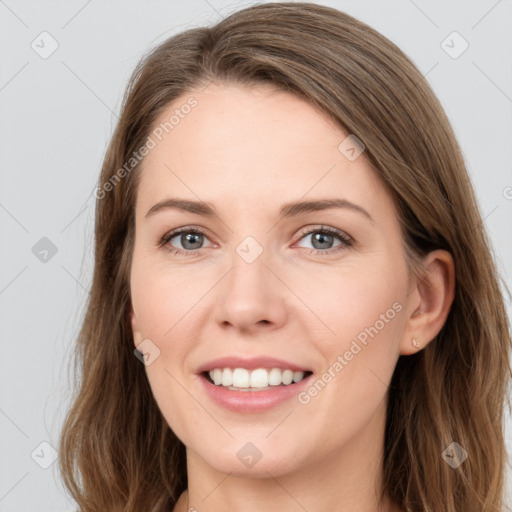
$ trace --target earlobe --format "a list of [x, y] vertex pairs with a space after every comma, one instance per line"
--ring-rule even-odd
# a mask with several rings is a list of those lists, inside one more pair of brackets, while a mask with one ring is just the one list
[[425, 274], [423, 278], [417, 281], [415, 292], [408, 297], [414, 301], [413, 309], [406, 320], [406, 324], [400, 352], [401, 355], [410, 355], [419, 351], [435, 338], [442, 328], [446, 321], [455, 295], [455, 271], [453, 259], [450, 253], [444, 250], [437, 250], [428, 254], [424, 260]]

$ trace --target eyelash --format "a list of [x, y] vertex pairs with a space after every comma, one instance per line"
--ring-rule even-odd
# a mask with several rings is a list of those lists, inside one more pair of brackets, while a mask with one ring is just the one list
[[[319, 233], [332, 235], [336, 237], [340, 240], [341, 244], [329, 249], [323, 250], [311, 248], [307, 254], [326, 255], [336, 253], [353, 245], [353, 239], [341, 231], [331, 227], [326, 226], [322, 226], [319, 228], [311, 229], [305, 228], [301, 231], [299, 241], [306, 236], [315, 233]], [[158, 247], [165, 248], [171, 253], [180, 256], [192, 256], [197, 254], [202, 249], [190, 250], [184, 250], [168, 246], [170, 240], [178, 235], [185, 233], [200, 234], [207, 238], [207, 234], [202, 229], [190, 226], [184, 226], [168, 233], [163, 236], [158, 243]]]

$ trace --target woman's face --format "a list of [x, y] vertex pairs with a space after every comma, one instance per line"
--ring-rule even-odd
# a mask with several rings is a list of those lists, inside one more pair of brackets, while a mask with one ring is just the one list
[[[194, 90], [175, 101], [158, 120], [148, 142], [136, 204], [136, 236], [131, 273], [132, 323], [135, 346], [146, 354], [146, 372], [155, 398], [167, 422], [194, 457], [215, 470], [236, 475], [281, 475], [343, 454], [355, 464], [364, 464], [368, 443], [382, 443], [387, 389], [397, 361], [410, 337], [405, 319], [411, 310], [411, 284], [402, 247], [402, 236], [391, 198], [366, 159], [363, 148], [323, 114], [292, 94], [261, 87], [251, 88], [211, 85], [203, 91]], [[176, 208], [171, 201], [184, 201]]]

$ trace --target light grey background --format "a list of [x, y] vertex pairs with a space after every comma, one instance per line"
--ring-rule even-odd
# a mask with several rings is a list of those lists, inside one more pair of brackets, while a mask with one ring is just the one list
[[[251, 2], [226, 2], [222, 0], [155, 1], [43, 1], [0, 0], [0, 125], [2, 145], [0, 156], [0, 210], [2, 258], [0, 268], [0, 291], [2, 356], [1, 361], [0, 443], [1, 447], [0, 511], [74, 511], [74, 507], [61, 485], [56, 461], [44, 470], [40, 465], [51, 464], [52, 449], [42, 441], [56, 448], [64, 414], [69, 404], [68, 359], [80, 322], [92, 270], [94, 199], [92, 195], [106, 146], [115, 124], [124, 87], [134, 66], [145, 51], [176, 32], [214, 22]], [[510, 223], [512, 216], [512, 6], [511, 0], [447, 1], [408, 0], [392, 1], [336, 0], [317, 2], [343, 10], [376, 28], [403, 49], [427, 77], [448, 113], [463, 150], [504, 282], [511, 288], [512, 241]], [[48, 253], [44, 263], [31, 250], [45, 236], [56, 246], [57, 254]], [[58, 44], [56, 51], [45, 59], [38, 54], [50, 51], [53, 38]], [[457, 58], [453, 58], [466, 44], [453, 31], [458, 32], [470, 46]], [[511, 421], [507, 416], [507, 443], [512, 441]], [[39, 36], [44, 30], [52, 36]], [[508, 473], [508, 488], [512, 481]]]

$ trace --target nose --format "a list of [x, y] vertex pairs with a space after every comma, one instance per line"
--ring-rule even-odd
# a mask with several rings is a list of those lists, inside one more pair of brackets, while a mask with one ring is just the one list
[[286, 321], [287, 310], [286, 305], [286, 288], [276, 275], [275, 265], [270, 265], [265, 251], [251, 262], [238, 254], [234, 255], [231, 269], [218, 286], [216, 298], [215, 321], [225, 330], [231, 329], [240, 333], [256, 333], [262, 330], [272, 330], [280, 328]]

